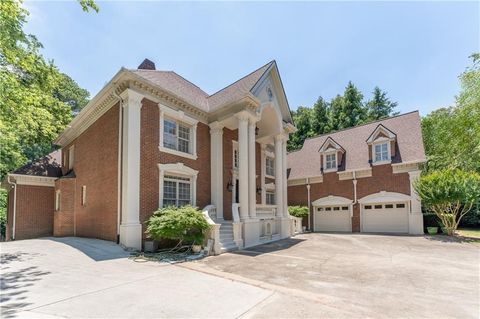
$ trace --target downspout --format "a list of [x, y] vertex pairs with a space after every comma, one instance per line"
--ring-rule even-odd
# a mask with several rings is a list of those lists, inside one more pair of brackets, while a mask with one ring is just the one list
[[13, 213], [12, 232], [12, 236], [11, 240], [15, 240], [16, 221], [16, 203], [17, 195], [16, 197], [17, 189], [17, 184], [16, 182], [12, 183], [10, 180], [10, 176], [8, 176], [7, 179], [8, 183], [13, 185], [14, 189], [13, 208]]
[[[353, 211], [354, 207], [357, 203], [357, 186], [356, 171], [353, 171], [353, 181], [352, 179], [353, 184], [354, 196], [354, 200], [352, 206], [351, 214], [351, 218], [353, 218]], [[353, 224], [353, 221], [352, 222]]]
[[307, 178], [306, 180], [307, 182], [307, 186], [306, 184], [307, 190], [307, 200], [309, 212], [308, 221], [308, 228], [310, 232], [311, 230], [311, 215], [310, 217], [311, 211], [311, 200], [310, 189], [311, 187], [309, 182], [309, 178]]
[[116, 90], [117, 88], [115, 84], [114, 85], [113, 95], [118, 98], [119, 104], [119, 119], [118, 150], [118, 167], [117, 178], [118, 182], [117, 191], [118, 196], [117, 197], [117, 244], [121, 243], [120, 242], [120, 228], [121, 218], [122, 204], [121, 206], [122, 200], [122, 164], [123, 142], [123, 101], [120, 95], [117, 94]]

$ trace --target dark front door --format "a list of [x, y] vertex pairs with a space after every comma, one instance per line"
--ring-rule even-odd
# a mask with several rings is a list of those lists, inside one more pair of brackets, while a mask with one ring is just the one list
[[235, 203], [239, 203], [239, 179], [236, 179], [235, 182]]

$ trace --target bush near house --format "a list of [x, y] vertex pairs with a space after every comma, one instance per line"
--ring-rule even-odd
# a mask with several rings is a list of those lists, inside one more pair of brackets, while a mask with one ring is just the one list
[[480, 197], [480, 174], [473, 172], [468, 172], [458, 169], [445, 169], [443, 170], [435, 171], [421, 177], [414, 185], [415, 189], [420, 197], [424, 206], [433, 212], [440, 220], [442, 225], [446, 230], [449, 235], [453, 235], [462, 219], [471, 209], [477, 202]]
[[203, 244], [205, 237], [205, 233], [210, 227], [200, 211], [196, 208], [191, 206], [176, 207], [170, 206], [171, 207], [162, 208], [158, 210], [151, 216], [147, 222], [146, 234], [152, 239], [157, 240], [168, 239], [178, 241], [178, 245], [187, 244]]
[[309, 212], [309, 211], [308, 207], [304, 206], [289, 206], [288, 209], [289, 214], [294, 217], [303, 218], [308, 216]]

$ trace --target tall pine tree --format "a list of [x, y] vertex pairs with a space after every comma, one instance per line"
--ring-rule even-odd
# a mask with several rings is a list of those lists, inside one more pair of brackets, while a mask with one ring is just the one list
[[359, 124], [364, 122], [366, 119], [366, 110], [363, 103], [363, 95], [355, 86], [350, 80], [345, 90], [343, 98], [342, 111], [340, 115], [340, 120], [339, 127], [340, 129], [352, 127]]
[[398, 103], [392, 102], [387, 96], [387, 92], [382, 91], [378, 86], [374, 88], [373, 94], [373, 98], [367, 102], [368, 116], [368, 120], [377, 120], [389, 117], [390, 116], [399, 114], [397, 112], [393, 112]]
[[320, 96], [317, 100], [313, 107], [313, 111], [314, 115], [312, 124], [314, 133], [315, 135], [319, 135], [329, 131], [329, 106], [327, 102]]

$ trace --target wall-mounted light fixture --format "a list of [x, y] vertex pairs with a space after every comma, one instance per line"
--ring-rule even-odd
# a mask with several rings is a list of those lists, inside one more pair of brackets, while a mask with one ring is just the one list
[[256, 192], [259, 196], [262, 192], [262, 188], [261, 187], [257, 187], [256, 190]]
[[226, 187], [228, 192], [232, 192], [233, 190], [233, 183], [230, 181], [228, 182]]

